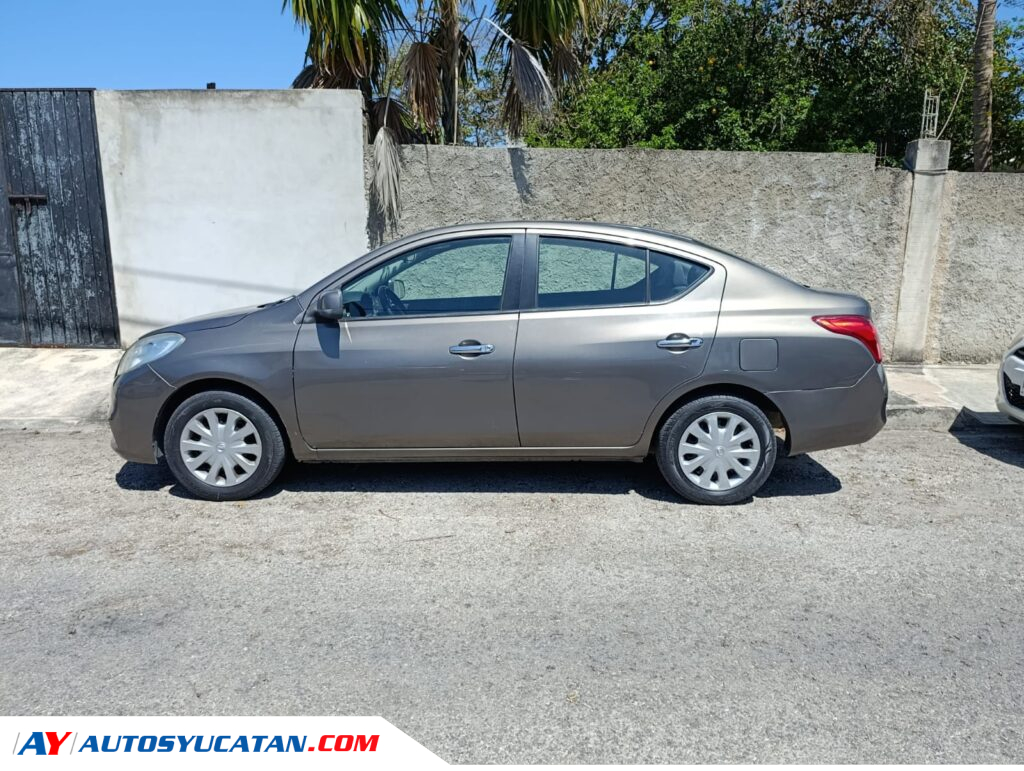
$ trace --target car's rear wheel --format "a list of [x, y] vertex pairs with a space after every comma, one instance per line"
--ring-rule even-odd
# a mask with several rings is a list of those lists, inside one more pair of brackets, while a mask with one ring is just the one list
[[274, 420], [259, 404], [241, 395], [225, 391], [208, 391], [187, 398], [172, 414], [165, 429], [163, 448], [168, 465], [178, 482], [195, 496], [209, 500], [239, 500], [254, 496], [271, 484], [281, 471], [286, 458], [284, 440]]
[[760, 489], [771, 473], [776, 460], [777, 446], [770, 422], [764, 413], [757, 405], [736, 396], [722, 395], [702, 397], [681, 406], [666, 420], [658, 435], [656, 455], [659, 467], [664, 477], [677, 493], [695, 503], [726, 505], [748, 499]]

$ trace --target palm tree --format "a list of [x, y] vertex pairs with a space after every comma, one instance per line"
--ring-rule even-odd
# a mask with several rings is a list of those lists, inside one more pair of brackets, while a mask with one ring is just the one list
[[369, 136], [374, 145], [374, 177], [371, 192], [381, 213], [389, 219], [398, 215], [398, 142], [412, 138], [427, 142], [459, 143], [463, 133], [458, 124], [459, 96], [474, 80], [477, 61], [476, 46], [489, 38], [486, 57], [501, 73], [503, 100], [501, 118], [508, 135], [516, 139], [522, 133], [527, 114], [548, 109], [555, 91], [573, 80], [582, 69], [577, 42], [586, 34], [596, 9], [609, 0], [496, 0], [489, 15], [478, 15], [472, 0], [418, 0], [411, 19], [406, 15], [399, 0], [284, 0], [283, 10], [290, 7], [295, 19], [309, 34], [306, 56], [308, 63], [292, 85], [298, 88], [358, 88], [363, 94]]
[[[502, 119], [511, 134], [517, 137], [521, 132], [526, 111], [531, 106], [546, 107], [552, 92], [552, 80], [559, 88], [575, 80], [581, 71], [581, 65], [574, 44], [574, 35], [589, 32], [592, 21], [603, 0], [496, 0], [494, 10], [495, 24], [502, 33], [493, 39], [490, 55], [504, 64], [504, 101]], [[537, 60], [525, 54], [537, 53]]]
[[306, 56], [309, 63], [292, 84], [301, 87], [338, 88], [352, 88], [378, 85], [386, 64], [387, 54], [387, 30], [404, 21], [405, 17], [399, 0], [284, 0], [283, 10], [290, 7], [295, 19], [309, 34]]
[[993, 104], [992, 89], [996, 0], [978, 0], [976, 37], [974, 47], [974, 82], [972, 106], [974, 171], [990, 171], [993, 159], [992, 121], [992, 108]]

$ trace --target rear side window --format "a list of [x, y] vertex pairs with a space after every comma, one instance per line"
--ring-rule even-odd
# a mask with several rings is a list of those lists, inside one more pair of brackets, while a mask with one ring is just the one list
[[709, 268], [674, 256], [626, 245], [583, 239], [540, 237], [539, 249], [537, 307], [541, 309], [601, 307], [666, 301], [683, 294], [709, 272]]
[[540, 241], [538, 273], [538, 308], [590, 307], [643, 303], [646, 298], [646, 255], [645, 250], [622, 245], [578, 239], [541, 237]]
[[661, 302], [670, 300], [683, 294], [702, 279], [710, 271], [708, 267], [677, 257], [650, 250], [650, 302]]

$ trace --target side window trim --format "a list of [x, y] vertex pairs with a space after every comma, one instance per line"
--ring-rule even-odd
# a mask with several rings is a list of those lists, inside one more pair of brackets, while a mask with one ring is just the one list
[[[643, 241], [631, 242], [614, 236], [568, 231], [542, 231], [528, 230], [525, 234], [525, 250], [523, 262], [520, 301], [520, 310], [524, 312], [541, 312], [595, 310], [606, 308], [624, 308], [668, 305], [679, 301], [686, 297], [718, 270], [718, 266], [674, 249], [659, 245], [655, 247]], [[538, 303], [539, 283], [539, 259], [540, 241], [541, 237], [587, 240], [605, 244], [628, 246], [645, 249], [645, 278], [646, 292], [645, 301], [610, 305], [589, 305], [555, 308], [540, 308]], [[673, 258], [685, 260], [708, 269], [705, 273], [682, 293], [666, 300], [652, 301], [650, 282], [650, 258], [652, 250]]]
[[500, 312], [517, 312], [520, 307], [522, 281], [521, 277], [524, 271], [525, 248], [526, 236], [525, 231], [518, 231], [512, 234], [512, 238], [506, 271], [500, 308]]
[[510, 239], [509, 252], [499, 310], [449, 312], [411, 315], [407, 316], [387, 316], [345, 317], [345, 323], [362, 323], [376, 321], [403, 319], [410, 321], [417, 319], [450, 318], [477, 316], [498, 315], [516, 312], [519, 304], [525, 247], [526, 233], [524, 229], [496, 232], [470, 232], [455, 234], [448, 238], [426, 243], [414, 243], [399, 251], [389, 252], [371, 263], [360, 267], [358, 271], [339, 277], [315, 295], [302, 319], [303, 323], [317, 321], [311, 311], [324, 293], [338, 289], [377, 270], [383, 265], [407, 254], [431, 245], [483, 238], [506, 237]]
[[534, 232], [527, 232], [525, 236], [524, 253], [519, 307], [521, 311], [534, 310], [538, 308], [537, 297], [538, 293], [539, 267], [539, 245], [540, 235]]

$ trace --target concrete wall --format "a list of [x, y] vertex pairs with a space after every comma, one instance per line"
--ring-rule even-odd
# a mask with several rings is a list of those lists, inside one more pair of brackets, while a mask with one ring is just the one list
[[1003, 354], [1015, 331], [1024, 327], [1024, 174], [989, 174], [951, 173], [948, 177], [942, 235], [932, 301], [933, 322], [929, 330], [929, 357], [934, 360], [965, 362], [991, 362]]
[[[755, 260], [805, 284], [859, 293], [871, 302], [888, 358], [892, 359], [901, 294], [923, 308], [904, 310], [908, 348], [929, 361], [988, 363], [1000, 358], [1015, 331], [1024, 325], [1024, 174], [946, 174], [941, 186], [930, 167], [917, 175], [921, 196], [914, 193], [915, 175], [908, 171], [874, 167], [874, 157], [854, 154], [687, 152], [630, 149], [599, 150], [490, 149], [406, 145], [402, 151], [402, 215], [396, 229], [387, 229], [373, 212], [366, 228], [371, 244], [439, 225], [488, 220], [557, 219], [613, 222], [649, 226], [686, 234]], [[918, 203], [916, 237], [908, 241], [912, 196]], [[372, 162], [367, 152], [365, 176], [368, 185]], [[933, 227], [938, 236], [924, 239]]]
[[799, 281], [819, 287], [856, 292], [870, 299], [887, 349], [892, 347], [912, 181], [910, 173], [874, 167], [874, 156], [797, 153], [690, 152], [621, 149], [617, 150], [481, 149], [407, 145], [402, 152], [402, 216], [396, 231], [385, 230], [377, 217], [371, 217], [368, 230], [371, 243], [441, 225], [485, 220], [564, 219], [634, 224], [683, 233], [757, 261]]
[[271, 300], [300, 290], [366, 250], [366, 207], [362, 177], [363, 151], [361, 101], [357, 92], [335, 91], [214, 91], [100, 92], [96, 94], [97, 121], [122, 338], [127, 345], [146, 330], [187, 317]]

